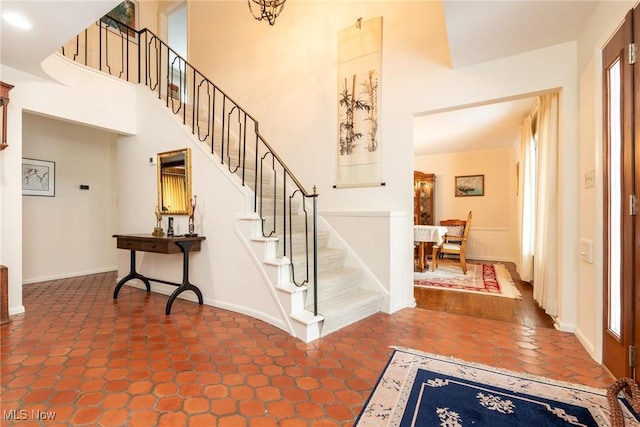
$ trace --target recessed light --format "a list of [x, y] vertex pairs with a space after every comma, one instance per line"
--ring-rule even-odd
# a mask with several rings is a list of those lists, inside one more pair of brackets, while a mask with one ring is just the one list
[[13, 12], [5, 12], [2, 16], [5, 21], [10, 24], [16, 27], [23, 29], [31, 29], [32, 27], [31, 23], [23, 16], [17, 13]]

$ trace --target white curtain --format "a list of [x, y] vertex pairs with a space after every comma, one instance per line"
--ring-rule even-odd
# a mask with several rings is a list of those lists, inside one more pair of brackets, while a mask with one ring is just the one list
[[535, 245], [534, 255], [535, 257], [533, 279], [533, 297], [550, 316], [558, 316], [559, 285], [558, 280], [558, 183], [559, 109], [559, 93], [540, 96], [537, 130], [537, 184]]
[[536, 106], [530, 116], [526, 117], [521, 129], [521, 151], [522, 165], [521, 169], [522, 177], [521, 209], [522, 215], [520, 234], [521, 238], [520, 271], [520, 276], [523, 281], [531, 282], [533, 277], [533, 271], [535, 232], [535, 220], [536, 180], [535, 168], [536, 144], [533, 136], [532, 121], [532, 117], [536, 112], [538, 107]]

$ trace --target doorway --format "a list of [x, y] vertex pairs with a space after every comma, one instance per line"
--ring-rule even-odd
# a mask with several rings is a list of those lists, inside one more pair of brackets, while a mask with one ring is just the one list
[[635, 353], [640, 327], [640, 317], [637, 312], [640, 295], [638, 276], [640, 271], [640, 250], [636, 247], [640, 239], [640, 223], [637, 212], [636, 189], [640, 187], [640, 171], [638, 171], [640, 148], [635, 145], [640, 131], [640, 97], [636, 96], [640, 85], [640, 69], [630, 58], [631, 47], [640, 43], [640, 6], [628, 13], [623, 24], [604, 48], [603, 53], [604, 120], [604, 178], [604, 228], [603, 363], [617, 378], [626, 377], [636, 378], [635, 366], [638, 358]]
[[[523, 162], [521, 144], [521, 127], [536, 105], [540, 96], [558, 91], [551, 89], [544, 92], [526, 94], [422, 114], [414, 119], [414, 170], [434, 174], [435, 184], [433, 218], [436, 225], [443, 219], [465, 218], [471, 209], [474, 218], [467, 249], [469, 262], [481, 263], [488, 261], [503, 263], [507, 268], [516, 286], [523, 296], [523, 300], [517, 300], [466, 293], [419, 288], [414, 288], [414, 296], [418, 307], [516, 323], [534, 327], [554, 327], [554, 321], [534, 302], [530, 276], [521, 280], [518, 249], [521, 239], [519, 228], [521, 212]], [[483, 197], [456, 197], [454, 189], [456, 175], [481, 174], [492, 187]]]
[[188, 60], [188, 3], [185, 1], [177, 1], [175, 2], [170, 2], [168, 6], [161, 10], [159, 14], [160, 24], [160, 35], [167, 43], [170, 48], [168, 62], [170, 64], [169, 75], [169, 96], [172, 102], [187, 102], [187, 89], [189, 82], [189, 77], [186, 68], [186, 63]]
[[179, 4], [171, 8], [167, 13], [167, 36], [168, 44], [174, 51], [185, 59], [187, 59], [188, 48], [187, 27], [187, 2], [180, 2]]

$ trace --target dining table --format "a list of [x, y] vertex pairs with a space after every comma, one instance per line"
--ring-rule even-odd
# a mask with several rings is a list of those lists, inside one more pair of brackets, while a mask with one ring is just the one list
[[[417, 268], [420, 272], [424, 271], [426, 267], [428, 267], [425, 257], [426, 257], [425, 250], [426, 243], [433, 242], [437, 246], [441, 245], [448, 230], [446, 226], [426, 225], [414, 225], [414, 244], [418, 245], [418, 264]], [[436, 255], [433, 253], [432, 257]], [[433, 265], [433, 259], [432, 261], [432, 267]]]

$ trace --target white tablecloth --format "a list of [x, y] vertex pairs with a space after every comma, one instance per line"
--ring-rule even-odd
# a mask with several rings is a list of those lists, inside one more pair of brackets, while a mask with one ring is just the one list
[[442, 226], [420, 225], [414, 225], [414, 241], [419, 242], [434, 242], [439, 245], [443, 243], [443, 238], [447, 231], [447, 227]]

